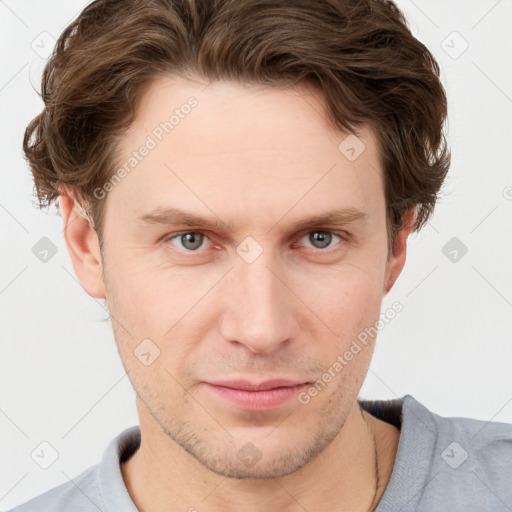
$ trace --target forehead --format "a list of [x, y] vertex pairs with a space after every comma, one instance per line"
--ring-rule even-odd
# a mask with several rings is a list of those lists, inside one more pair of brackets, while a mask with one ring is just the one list
[[[383, 195], [383, 181], [377, 142], [373, 133], [367, 126], [360, 129], [358, 138], [333, 128], [328, 120], [322, 97], [318, 91], [303, 85], [282, 89], [225, 82], [206, 83], [168, 77], [161, 77], [153, 82], [142, 97], [134, 123], [120, 141], [117, 166], [124, 166], [128, 174], [110, 193], [109, 201], [124, 198], [123, 204], [130, 207], [136, 217], [160, 207], [181, 207], [189, 210], [194, 205], [204, 213], [229, 210], [238, 215], [244, 212], [248, 216], [281, 215], [297, 206], [303, 211], [344, 207], [365, 210], [382, 207]], [[133, 159], [133, 167], [126, 164]]]

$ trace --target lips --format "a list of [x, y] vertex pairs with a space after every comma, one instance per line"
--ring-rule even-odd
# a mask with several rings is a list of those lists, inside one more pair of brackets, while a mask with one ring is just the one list
[[258, 383], [254, 383], [247, 380], [238, 379], [236, 380], [230, 380], [209, 382], [209, 384], [234, 389], [252, 391], [268, 390], [281, 387], [293, 387], [298, 385], [307, 384], [303, 381], [297, 381], [277, 378]]
[[236, 380], [208, 382], [203, 383], [209, 392], [222, 400], [223, 404], [229, 403], [230, 405], [242, 410], [261, 411], [276, 409], [283, 406], [309, 385], [308, 382], [277, 378], [257, 383], [242, 379]]

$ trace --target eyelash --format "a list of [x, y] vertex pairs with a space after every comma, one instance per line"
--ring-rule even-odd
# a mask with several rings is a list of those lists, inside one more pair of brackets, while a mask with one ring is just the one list
[[[307, 232], [303, 234], [299, 238], [299, 240], [308, 235], [312, 233], [324, 233], [333, 235], [339, 238], [341, 240], [337, 245], [341, 244], [348, 241], [349, 237], [348, 233], [342, 232], [344, 233], [329, 230], [327, 229], [316, 229]], [[200, 231], [182, 231], [184, 232], [175, 233], [165, 237], [162, 242], [167, 243], [186, 234], [193, 234], [204, 235], [205, 238], [211, 241], [209, 236], [205, 233]], [[318, 253], [331, 253], [341, 249], [337, 249], [327, 248], [323, 249], [309, 248], [311, 250]], [[193, 251], [185, 249], [182, 249], [183, 252], [192, 254], [196, 253], [198, 254], [205, 251], [197, 250]], [[295, 241], [292, 246], [295, 247]]]

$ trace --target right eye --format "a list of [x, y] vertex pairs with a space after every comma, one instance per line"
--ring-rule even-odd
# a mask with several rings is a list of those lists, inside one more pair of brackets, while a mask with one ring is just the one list
[[182, 232], [180, 233], [176, 233], [169, 236], [164, 239], [164, 242], [170, 242], [176, 245], [173, 241], [177, 240], [181, 247], [177, 246], [186, 252], [200, 252], [196, 250], [203, 245], [204, 240], [208, 238], [204, 233], [198, 232]]

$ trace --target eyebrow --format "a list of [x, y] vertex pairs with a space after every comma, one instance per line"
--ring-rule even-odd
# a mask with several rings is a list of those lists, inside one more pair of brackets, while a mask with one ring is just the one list
[[[217, 230], [223, 228], [233, 232], [233, 224], [226, 223], [215, 217], [209, 218], [178, 208], [156, 208], [151, 212], [138, 216], [137, 219], [149, 224], [172, 225], [181, 225], [199, 228]], [[368, 214], [355, 208], [340, 208], [315, 215], [315, 216], [300, 220], [294, 224], [294, 229], [299, 230], [322, 225], [342, 225], [358, 221], [364, 221], [368, 220]], [[281, 218], [269, 231], [274, 227], [281, 222]]]

